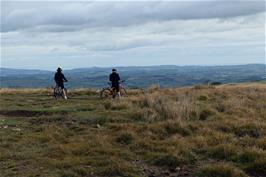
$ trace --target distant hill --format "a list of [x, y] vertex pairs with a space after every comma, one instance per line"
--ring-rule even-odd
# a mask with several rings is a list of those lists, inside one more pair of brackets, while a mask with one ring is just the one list
[[[177, 66], [173, 65], [157, 66], [127, 67], [119, 67], [117, 68], [121, 76], [121, 78], [126, 80], [126, 86], [133, 88], [140, 88], [147, 87], [153, 84], [157, 84], [163, 87], [178, 87], [211, 82], [230, 83], [238, 83], [265, 80], [266, 76], [265, 67], [266, 65], [262, 64], [250, 64], [248, 65], [218, 66]], [[1, 68], [0, 76], [1, 82], [1, 87], [16, 88], [32, 88], [49, 87], [54, 85], [53, 78], [54, 72], [42, 70], [25, 70], [19, 69]], [[67, 88], [94, 87], [103, 87], [107, 85], [108, 80], [108, 76], [112, 68], [104, 68], [94, 67], [92, 68], [83, 68], [68, 70], [64, 70], [65, 76], [70, 80], [67, 84]]]
[[4, 68], [0, 68], [1, 69], [0, 74], [1, 77], [9, 76], [13, 76], [28, 75], [43, 74], [47, 74], [51, 73], [50, 71], [40, 70], [34, 70], [18, 69]]

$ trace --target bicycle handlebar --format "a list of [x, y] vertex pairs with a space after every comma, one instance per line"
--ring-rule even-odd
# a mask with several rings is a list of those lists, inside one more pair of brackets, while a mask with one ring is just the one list
[[[125, 81], [126, 80], [123, 80], [119, 81], [119, 83], [124, 83]], [[108, 82], [109, 85], [113, 84], [111, 83], [113, 82]]]
[[[123, 80], [119, 81], [119, 84], [126, 82], [124, 81], [126, 80]], [[109, 83], [107, 84], [111, 86], [112, 84], [112, 82], [107, 82]]]

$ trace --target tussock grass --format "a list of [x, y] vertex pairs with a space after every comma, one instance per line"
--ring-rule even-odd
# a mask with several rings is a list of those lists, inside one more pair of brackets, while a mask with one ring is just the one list
[[112, 176], [172, 176], [185, 174], [189, 177], [254, 177], [266, 175], [266, 84], [242, 84], [211, 86], [199, 86], [180, 88], [176, 89], [172, 88], [162, 89], [156, 85], [146, 90], [129, 90], [128, 97], [122, 99], [108, 100], [99, 99], [98, 90], [88, 89], [69, 90], [70, 100], [54, 100], [51, 95], [51, 89], [0, 89], [0, 153], [0, 172], [3, 177], [18, 176]]
[[220, 163], [216, 163], [218, 164], [212, 164], [206, 165], [200, 168], [200, 169], [197, 175], [199, 177], [247, 177], [244, 172], [234, 166], [230, 164]]

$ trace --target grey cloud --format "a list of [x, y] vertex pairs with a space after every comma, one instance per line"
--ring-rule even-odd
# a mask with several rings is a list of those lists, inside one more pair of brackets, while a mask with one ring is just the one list
[[254, 14], [265, 11], [265, 5], [264, 1], [229, 1], [179, 2], [165, 2], [161, 1], [151, 2], [87, 2], [49, 2], [45, 3], [39, 2], [2, 2], [1, 17], [1, 32], [7, 32], [21, 30], [30, 30], [56, 32], [74, 31], [86, 28], [109, 27], [121, 27], [125, 26], [143, 24], [151, 22], [156, 22], [176, 20], [206, 19], [211, 18], [226, 18]]

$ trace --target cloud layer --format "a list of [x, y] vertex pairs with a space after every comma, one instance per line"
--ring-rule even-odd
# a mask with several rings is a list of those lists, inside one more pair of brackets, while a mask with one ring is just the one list
[[246, 15], [254, 14], [265, 11], [265, 5], [264, 1], [223, 1], [183, 2], [174, 1], [170, 2], [166, 1], [144, 2], [80, 2], [68, 2], [70, 3], [62, 2], [12, 2], [4, 1], [2, 4], [2, 26], [1, 31], [6, 32], [19, 30], [32, 29], [43, 31], [51, 31], [56, 32], [77, 30], [85, 28], [104, 27], [123, 27], [132, 25], [136, 25], [153, 22], [158, 22], [174, 20], [204, 19], [217, 18], [227, 18]]
[[226, 1], [154, 2], [127, 2], [123, 3], [105, 2], [80, 2], [76, 3], [70, 2], [10, 2], [6, 1], [2, 3], [1, 16], [1, 34], [2, 44], [1, 65], [6, 67], [37, 68], [52, 69], [58, 65], [68, 68], [98, 66], [137, 65], [154, 65], [163, 64], [192, 65], [197, 64], [206, 65], [229, 64], [263, 63], [265, 59], [265, 6], [263, 1]]

